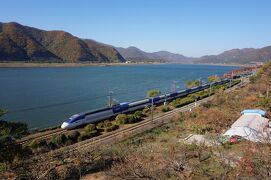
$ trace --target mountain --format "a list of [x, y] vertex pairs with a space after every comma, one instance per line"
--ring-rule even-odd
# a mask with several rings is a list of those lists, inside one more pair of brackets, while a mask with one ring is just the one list
[[48, 31], [37, 29], [32, 27], [24, 26], [14, 22], [9, 23], [0, 23], [0, 61], [30, 61], [53, 62], [85, 62], [83, 61], [92, 62], [125, 62], [125, 60], [113, 46], [107, 45], [88, 39], [81, 39], [63, 31]]
[[124, 62], [127, 60], [135, 62], [147, 62], [145, 61], [154, 62], [187, 63], [234, 63], [243, 64], [253, 62], [265, 62], [271, 59], [271, 46], [269, 46], [257, 49], [252, 48], [236, 49], [229, 50], [217, 55], [208, 55], [197, 58], [186, 57], [180, 54], [175, 54], [167, 51], [149, 52], [145, 52], [133, 46], [127, 48], [115, 47], [89, 39], [81, 39], [65, 31], [47, 31], [22, 25], [15, 22], [11, 22], [9, 23], [0, 23], [0, 62], [21, 61], [55, 62], [93, 62], [98, 63], [105, 62], [109, 63]]
[[266, 46], [268, 47], [265, 47], [257, 49], [252, 48], [236, 49], [229, 50], [217, 55], [213, 55], [203, 56], [197, 59], [196, 63], [226, 63], [224, 64], [231, 63], [235, 63], [244, 64], [254, 62], [265, 62], [269, 60], [271, 60], [271, 46]]
[[127, 48], [118, 47], [116, 48], [123, 57], [128, 60], [137, 62], [140, 61], [158, 61], [175, 62], [186, 63], [190, 62], [191, 59], [182, 55], [178, 54], [176, 54], [166, 51], [160, 51], [151, 53], [147, 52], [145, 52], [135, 47], [132, 46]]
[[151, 53], [145, 52], [135, 47], [130, 46], [132, 47], [124, 48], [119, 48], [121, 47], [116, 48], [124, 58], [128, 60], [137, 62], [140, 61], [156, 61], [160, 60], [160, 61], [164, 60], [165, 62], [182, 63], [211, 63], [218, 64], [216, 63], [228, 64], [233, 63], [240, 64], [244, 64], [254, 62], [265, 62], [269, 60], [271, 60], [271, 46], [269, 46], [257, 49], [252, 48], [236, 49], [229, 50], [217, 55], [208, 55], [196, 58], [183, 56], [183, 55], [171, 53], [166, 51], [160, 51]]

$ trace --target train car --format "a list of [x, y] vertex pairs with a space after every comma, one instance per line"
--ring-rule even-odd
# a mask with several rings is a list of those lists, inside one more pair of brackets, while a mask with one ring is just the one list
[[64, 129], [72, 129], [85, 124], [94, 123], [101, 120], [114, 116], [114, 114], [111, 108], [110, 107], [108, 111], [108, 109], [103, 111], [94, 112], [86, 114], [87, 113], [77, 114], [72, 116], [61, 125], [61, 128]]
[[163, 95], [158, 96], [151, 98], [144, 99], [139, 101], [132, 102], [130, 103], [126, 102], [115, 105], [111, 108], [107, 107], [86, 112], [73, 115], [61, 125], [61, 128], [66, 129], [72, 129], [85, 124], [98, 122], [104, 119], [112, 117], [118, 115], [116, 114], [131, 112], [129, 111], [134, 111], [145, 108], [153, 103], [154, 105], [162, 103], [167, 100], [172, 100], [176, 98], [183, 97], [188, 95], [208, 88], [211, 86], [219, 85], [224, 84], [230, 82], [230, 79], [225, 79], [220, 81], [212, 83], [206, 84], [188, 89], [170, 93]]
[[123, 102], [125, 103], [121, 103], [117, 105], [114, 105], [112, 108], [112, 110], [114, 114], [119, 113], [125, 111], [129, 109], [129, 103], [127, 102]]
[[129, 107], [134, 107], [140, 105], [144, 105], [148, 103], [149, 103], [149, 99], [145, 99], [143, 100], [132, 102], [129, 104]]

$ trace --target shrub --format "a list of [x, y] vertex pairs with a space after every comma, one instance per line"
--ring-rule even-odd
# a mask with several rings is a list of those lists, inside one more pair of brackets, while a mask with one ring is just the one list
[[155, 97], [161, 94], [161, 91], [158, 89], [154, 89], [149, 91], [148, 90], [147, 97]]
[[60, 144], [64, 144], [67, 140], [67, 138], [65, 134], [61, 134], [61, 135], [57, 137]]
[[144, 108], [142, 112], [145, 116], [146, 115], [150, 112], [150, 108]]
[[12, 139], [3, 137], [5, 138], [3, 138], [0, 139], [0, 163], [14, 162], [12, 161], [16, 158], [19, 158], [23, 156], [26, 152], [22, 147], [20, 144], [16, 143], [16, 141]]
[[107, 126], [104, 130], [106, 131], [104, 132], [110, 132], [115, 130], [119, 128], [119, 126], [114, 124], [112, 126], [108, 127]]
[[143, 113], [141, 112], [143, 111], [136, 111], [134, 114], [134, 116], [138, 119], [140, 119], [144, 117]]
[[47, 144], [46, 140], [45, 139], [41, 139], [38, 143], [39, 148], [40, 147], [48, 145]]
[[256, 75], [251, 76], [249, 77], [249, 81], [252, 83], [255, 83], [257, 80], [258, 79]]
[[104, 126], [105, 128], [110, 127], [112, 126], [112, 122], [108, 121], [110, 120], [105, 120], [107, 121], [104, 121]]
[[86, 132], [84, 132], [80, 134], [78, 138], [78, 142], [83, 141], [89, 138], [88, 135], [88, 133]]
[[84, 130], [87, 132], [90, 132], [96, 129], [96, 126], [93, 124], [87, 124], [89, 125], [85, 126]]
[[27, 124], [22, 123], [18, 122], [9, 122], [1, 120], [0, 121], [0, 136], [10, 135], [17, 136], [17, 135], [19, 136], [25, 134], [27, 134], [28, 131]]
[[78, 137], [78, 141], [84, 141], [85, 140], [96, 136], [100, 134], [99, 133], [97, 130], [94, 130], [90, 132], [82, 132]]
[[32, 140], [28, 145], [31, 149], [35, 149], [45, 146], [47, 146], [47, 143], [45, 139], [40, 139], [42, 140]]
[[53, 136], [48, 144], [51, 149], [53, 149], [59, 147], [64, 144], [67, 140], [67, 138], [65, 134], [60, 134], [62, 135]]
[[198, 134], [204, 134], [213, 130], [214, 129], [210, 126], [206, 125], [193, 125], [192, 127], [193, 131], [197, 133]]
[[129, 124], [138, 122], [143, 118], [140, 117], [136, 114], [132, 114], [128, 115], [128, 123], [131, 123]]
[[112, 126], [112, 122], [111, 122], [108, 120], [106, 120], [106, 121], [98, 123], [97, 128], [100, 129], [104, 129], [108, 127]]
[[37, 149], [38, 148], [38, 144], [37, 140], [32, 140], [29, 144], [28, 146], [32, 149]]
[[68, 134], [67, 139], [73, 141], [71, 142], [76, 142], [78, 138], [80, 135], [81, 134], [77, 131], [73, 131], [75, 132], [70, 132], [72, 133]]
[[170, 110], [172, 109], [168, 106], [163, 106], [165, 107], [162, 107], [161, 111], [164, 112], [172, 111]]
[[202, 105], [203, 107], [208, 109], [209, 108], [212, 106], [212, 102], [210, 101], [209, 101], [202, 103]]
[[105, 125], [104, 122], [99, 122], [96, 127], [98, 129], [104, 129]]
[[121, 114], [117, 115], [118, 116], [114, 119], [116, 120], [117, 124], [126, 124], [128, 122], [128, 118], [126, 114]]
[[184, 97], [186, 98], [178, 99], [174, 100], [173, 103], [174, 107], [177, 108], [178, 108], [191, 103], [195, 101], [194, 98], [190, 97]]

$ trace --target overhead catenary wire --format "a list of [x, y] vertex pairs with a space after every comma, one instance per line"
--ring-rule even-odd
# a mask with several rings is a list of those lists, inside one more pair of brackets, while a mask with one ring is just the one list
[[[81, 102], [85, 102], [93, 100], [95, 100], [103, 98], [107, 98], [109, 96], [105, 94], [105, 95], [93, 97], [86, 98], [88, 97], [83, 97], [76, 99], [64, 102], [55, 103], [49, 104], [38, 106], [30, 107], [19, 109], [17, 109], [9, 111], [9, 114], [14, 113], [18, 113], [23, 112], [36, 110], [40, 109], [44, 109], [56, 107], [72, 104], [78, 103]], [[162, 87], [154, 86], [156, 87], [151, 87], [143, 89], [133, 91], [125, 92], [114, 93], [114, 95], [125, 95], [132, 94], [140, 92], [147, 91], [151, 89], [159, 88], [163, 88]]]

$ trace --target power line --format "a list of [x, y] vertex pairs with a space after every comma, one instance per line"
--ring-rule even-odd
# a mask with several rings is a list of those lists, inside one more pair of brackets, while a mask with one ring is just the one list
[[[106, 95], [101, 95], [103, 96], [99, 96], [88, 98], [81, 98], [74, 100], [64, 102], [48, 104], [46, 105], [37, 106], [26, 108], [20, 109], [16, 109], [8, 112], [11, 113], [15, 113], [29, 111], [40, 109], [45, 109], [55, 107], [71, 104], [77, 103], [80, 102], [86, 102], [92, 100], [101, 99], [99, 98], [104, 98], [109, 97]], [[143, 91], [145, 90], [140, 89], [142, 90], [131, 91], [124, 93], [116, 93], [113, 95], [118, 95], [131, 94]], [[157, 88], [159, 87], [153, 87], [149, 88], [148, 89], [148, 90], [152, 88]]]
[[[73, 104], [81, 102], [86, 102], [91, 100], [95, 100], [97, 99], [109, 97], [108, 95], [101, 95], [103, 96], [99, 96], [87, 98], [81, 98], [74, 100], [64, 102], [56, 103], [49, 104], [45, 105], [31, 107], [20, 109], [16, 109], [8, 112], [11, 113], [16, 113], [35, 110], [41, 109], [45, 109], [50, 108], [57, 107], [65, 105]], [[133, 94], [135, 93], [147, 91], [151, 89], [159, 89], [163, 87], [156, 86], [152, 86], [154, 87], [144, 88], [146, 89], [141, 89], [133, 91], [129, 91], [125, 92], [114, 93], [114, 95], [124, 95]], [[113, 102], [113, 99], [112, 99], [111, 100], [111, 106]], [[112, 95], [111, 93], [111, 99], [112, 97]], [[110, 103], [110, 100], [109, 101]]]

